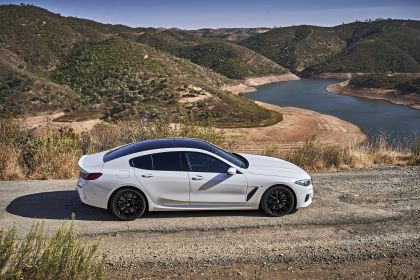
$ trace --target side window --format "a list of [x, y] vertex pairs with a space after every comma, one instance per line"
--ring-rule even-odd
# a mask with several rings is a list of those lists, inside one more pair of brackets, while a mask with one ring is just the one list
[[188, 159], [190, 165], [191, 171], [196, 172], [201, 172], [222, 173], [226, 173], [230, 166], [222, 161], [212, 156], [203, 153], [191, 152], [185, 152], [186, 155]]
[[133, 167], [141, 169], [149, 170], [153, 170], [152, 160], [151, 155], [144, 155], [146, 156], [142, 156], [134, 158], [130, 160], [130, 165]]
[[152, 154], [152, 158], [154, 170], [169, 171], [183, 171], [183, 169], [181, 163], [181, 153], [179, 152], [166, 152], [164, 153], [160, 153]]

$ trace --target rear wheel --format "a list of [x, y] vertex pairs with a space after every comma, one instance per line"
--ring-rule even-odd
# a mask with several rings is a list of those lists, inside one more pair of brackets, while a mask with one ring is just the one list
[[262, 197], [261, 202], [261, 208], [267, 215], [276, 217], [286, 215], [290, 213], [294, 210], [295, 206], [295, 199], [292, 191], [288, 188], [284, 186], [273, 186], [266, 191]]
[[134, 220], [142, 216], [146, 209], [146, 200], [143, 194], [136, 190], [129, 188], [125, 188], [117, 191], [112, 197], [110, 207], [111, 205], [111, 210], [114, 215], [118, 218], [122, 220]]

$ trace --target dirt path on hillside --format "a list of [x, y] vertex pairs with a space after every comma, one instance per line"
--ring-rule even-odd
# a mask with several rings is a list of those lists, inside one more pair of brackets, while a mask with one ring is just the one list
[[17, 119], [23, 128], [30, 130], [33, 135], [43, 135], [49, 130], [53, 131], [57, 130], [61, 128], [68, 128], [72, 129], [75, 133], [79, 133], [91, 130], [95, 125], [104, 122], [99, 119], [93, 119], [84, 121], [62, 122], [54, 120], [64, 115], [64, 112], [55, 112], [53, 113], [46, 113], [40, 114], [33, 116], [25, 116], [27, 117]]
[[225, 129], [229, 140], [233, 143], [233, 147], [239, 151], [244, 152], [260, 152], [276, 146], [281, 149], [293, 149], [301, 147], [307, 138], [314, 136], [323, 144], [338, 145], [345, 147], [351, 146], [362, 142], [366, 140], [366, 136], [359, 127], [348, 122], [332, 116], [319, 113], [314, 111], [293, 107], [282, 107], [257, 101], [256, 103], [268, 109], [278, 111], [283, 114], [283, 120], [275, 125], [264, 127]]
[[266, 217], [260, 211], [221, 211], [149, 213], [142, 218], [132, 222], [117, 221], [106, 211], [81, 204], [74, 189], [75, 180], [8, 182], [0, 182], [0, 227], [10, 227], [15, 223], [18, 235], [22, 236], [35, 220], [44, 221], [49, 231], [53, 231], [74, 212], [78, 229], [84, 240], [99, 242], [99, 252], [107, 254], [110, 279], [271, 279], [293, 278], [322, 279], [328, 278], [353, 279], [391, 279], [407, 277], [419, 277], [420, 265], [420, 168], [416, 167], [392, 168], [311, 174], [314, 180], [315, 195], [313, 204], [292, 214], [279, 218]]

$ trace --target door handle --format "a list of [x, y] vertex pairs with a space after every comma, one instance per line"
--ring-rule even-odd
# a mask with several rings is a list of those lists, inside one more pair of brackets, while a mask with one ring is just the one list
[[197, 181], [197, 180], [201, 180], [204, 178], [202, 176], [198, 175], [195, 176], [194, 177], [193, 175], [192, 180]]
[[141, 176], [145, 178], [150, 178], [155, 176], [152, 174], [142, 174]]

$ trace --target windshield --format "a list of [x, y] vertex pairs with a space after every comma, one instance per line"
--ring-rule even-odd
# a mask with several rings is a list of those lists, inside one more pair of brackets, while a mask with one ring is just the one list
[[243, 157], [238, 154], [232, 153], [231, 153], [216, 146], [212, 145], [214, 149], [213, 153], [219, 156], [237, 166], [243, 168], [247, 168], [248, 166], [248, 161]]

